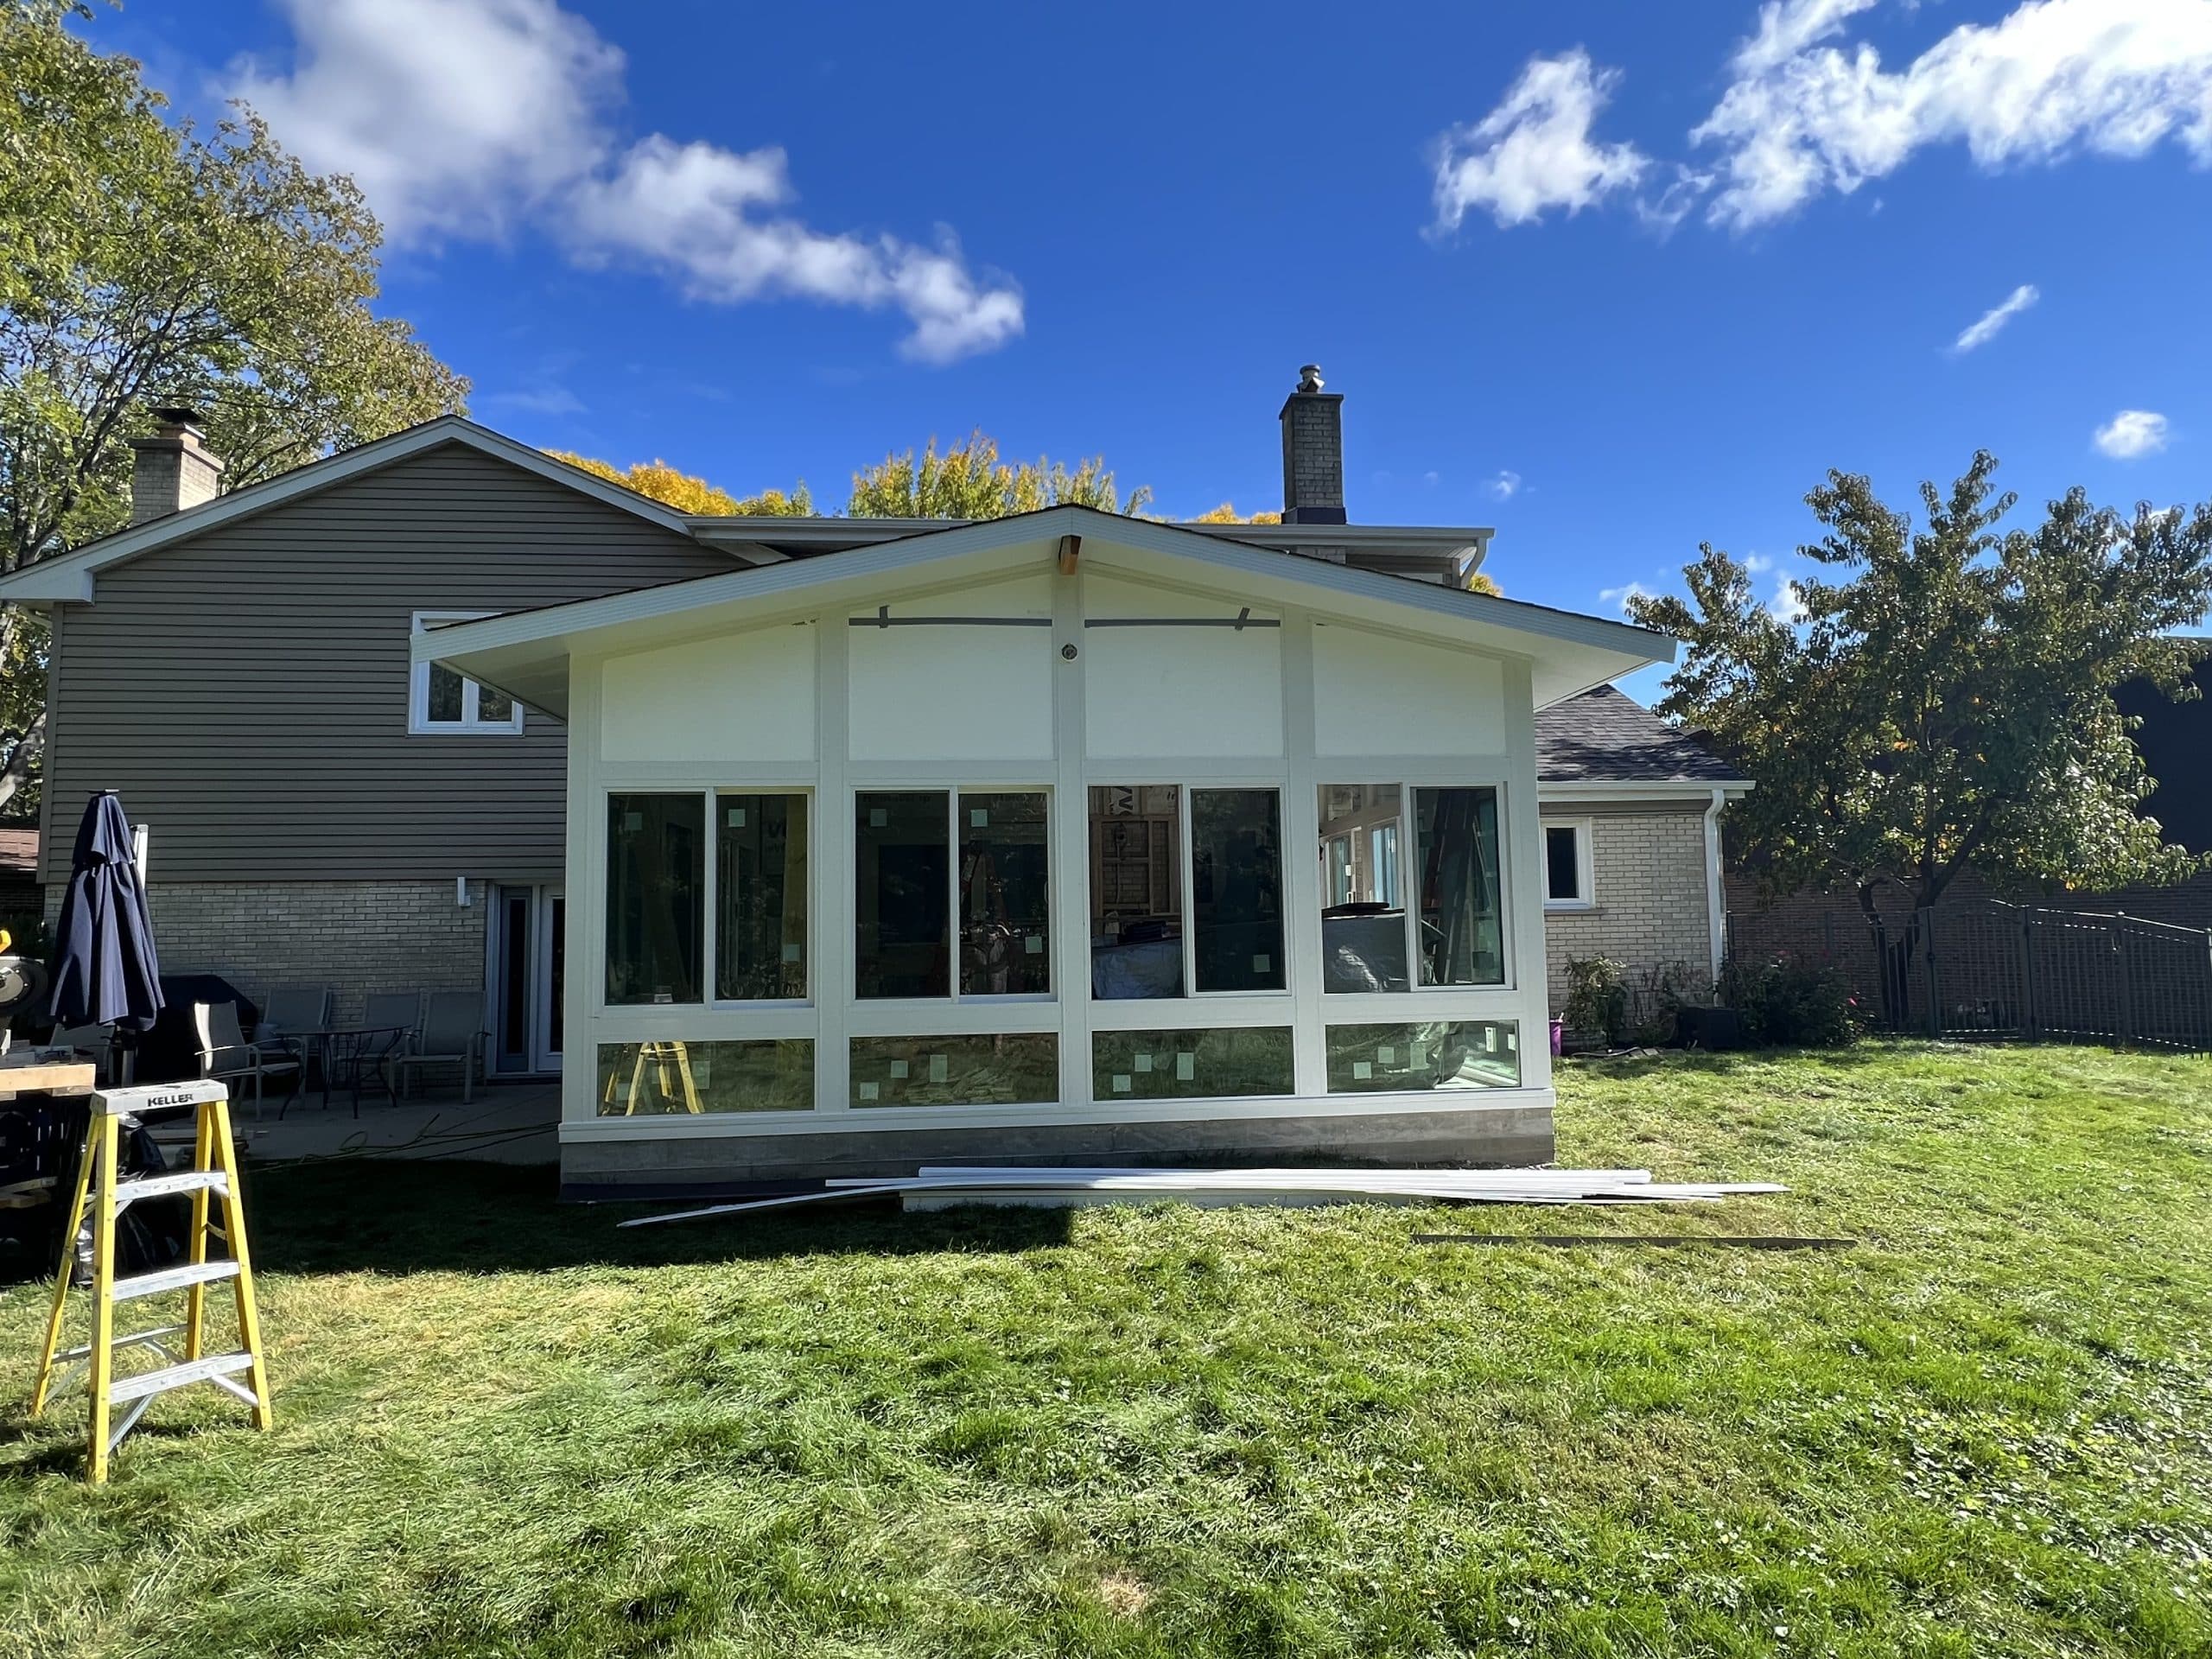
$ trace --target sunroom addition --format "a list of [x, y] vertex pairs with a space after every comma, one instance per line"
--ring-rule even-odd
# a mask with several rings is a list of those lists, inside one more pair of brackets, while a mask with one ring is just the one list
[[1522, 1162], [1550, 1151], [1542, 918], [1547, 890], [1530, 730], [1533, 706], [1666, 653], [1641, 631], [1072, 507], [431, 633], [421, 653], [569, 722], [569, 938], [563, 1161], [569, 1180], [673, 1182], [903, 1169], [926, 1159], [1192, 1160], [1258, 1154]]

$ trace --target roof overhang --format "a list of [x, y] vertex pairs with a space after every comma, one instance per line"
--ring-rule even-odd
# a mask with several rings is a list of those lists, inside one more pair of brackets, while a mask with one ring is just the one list
[[1540, 779], [1537, 786], [1541, 801], [1550, 803], [1708, 801], [1717, 793], [1731, 798], [1750, 792], [1755, 786], [1752, 779], [1739, 778], [1716, 779]]
[[[219, 497], [210, 502], [118, 532], [65, 555], [44, 559], [0, 580], [0, 601], [35, 606], [93, 602], [95, 579], [100, 570], [276, 505], [312, 494], [441, 446], [456, 444], [475, 449], [645, 520], [677, 535], [690, 536], [690, 521], [671, 509], [461, 416], [444, 416]], [[741, 544], [728, 550], [751, 564], [778, 561], [785, 556], [766, 547], [749, 556]]]
[[413, 639], [414, 660], [438, 662], [556, 717], [567, 716], [569, 664], [575, 656], [621, 653], [881, 600], [887, 593], [952, 586], [1034, 569], [1052, 569], [1060, 536], [1082, 536], [1084, 563], [1173, 585], [1231, 591], [1255, 601], [1324, 608], [1332, 618], [1529, 659], [1538, 707], [1675, 656], [1672, 639], [1624, 623], [1478, 594], [1316, 558], [1295, 558], [1191, 528], [1073, 507], [1058, 507], [1012, 518], [930, 531], [836, 553], [430, 629]]

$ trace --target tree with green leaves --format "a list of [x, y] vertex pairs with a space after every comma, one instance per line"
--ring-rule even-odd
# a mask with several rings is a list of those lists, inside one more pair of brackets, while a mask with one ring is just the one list
[[[226, 458], [223, 487], [235, 489], [461, 407], [467, 388], [397, 321], [375, 315], [381, 229], [350, 179], [314, 175], [283, 150], [249, 111], [205, 132], [164, 118], [165, 99], [145, 86], [134, 60], [96, 52], [67, 25], [92, 13], [73, 0], [0, 0], [0, 571], [10, 571], [111, 532], [127, 523], [131, 437], [150, 431], [152, 409], [176, 404], [202, 410], [211, 447]], [[31, 799], [43, 730], [44, 626], [38, 616], [10, 607], [0, 628], [0, 812], [20, 811]]]
[[2212, 508], [2094, 508], [2079, 487], [2050, 505], [2037, 524], [2000, 530], [2016, 499], [1993, 492], [1994, 458], [1982, 452], [1948, 492], [1922, 485], [1923, 523], [1879, 500], [1866, 477], [1834, 473], [1806, 499], [1827, 535], [1799, 553], [1822, 574], [1796, 584], [1800, 611], [1782, 618], [1758, 601], [1746, 566], [1708, 544], [1684, 573], [1689, 596], [1633, 599], [1632, 618], [1688, 645], [1657, 711], [1702, 733], [1758, 786], [1730, 810], [1732, 833], [1770, 891], [1848, 888], [1878, 931], [1884, 885], [1902, 889], [1916, 919], [1881, 935], [1900, 964], [1917, 943], [1917, 918], [1969, 870], [2003, 887], [2101, 888], [2178, 879], [2204, 866], [2202, 856], [2168, 843], [2139, 807], [2154, 785], [2113, 693], [2124, 682], [2145, 681], [2173, 697], [2194, 696], [2188, 673], [2202, 648], [2173, 632], [2197, 623], [2212, 602]]

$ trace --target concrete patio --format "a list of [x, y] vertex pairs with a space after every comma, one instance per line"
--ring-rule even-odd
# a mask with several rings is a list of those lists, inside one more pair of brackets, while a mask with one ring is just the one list
[[457, 1089], [425, 1092], [392, 1103], [378, 1091], [365, 1093], [357, 1118], [344, 1091], [335, 1092], [327, 1109], [314, 1090], [289, 1105], [280, 1120], [274, 1100], [257, 1116], [250, 1099], [233, 1103], [233, 1123], [248, 1160], [275, 1162], [358, 1156], [429, 1159], [550, 1166], [558, 1162], [559, 1084], [556, 1079], [481, 1084], [465, 1105]]

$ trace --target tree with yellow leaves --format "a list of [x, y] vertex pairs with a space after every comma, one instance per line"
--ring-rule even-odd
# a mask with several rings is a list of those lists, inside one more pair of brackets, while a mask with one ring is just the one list
[[633, 464], [626, 473], [607, 462], [569, 452], [547, 451], [554, 459], [636, 492], [683, 513], [695, 516], [811, 517], [816, 508], [803, 480], [791, 494], [772, 489], [746, 498], [736, 498], [701, 478], [685, 474], [659, 460]]
[[978, 429], [962, 442], [941, 449], [932, 437], [918, 459], [914, 450], [887, 455], [883, 461], [855, 474], [846, 512], [855, 517], [972, 519], [996, 518], [1055, 505], [1073, 505], [1137, 516], [1152, 499], [1149, 487], [1138, 487], [1122, 502], [1114, 476], [1099, 456], [1081, 461], [1074, 467], [1043, 457], [1033, 462], [1001, 461], [998, 443]]

